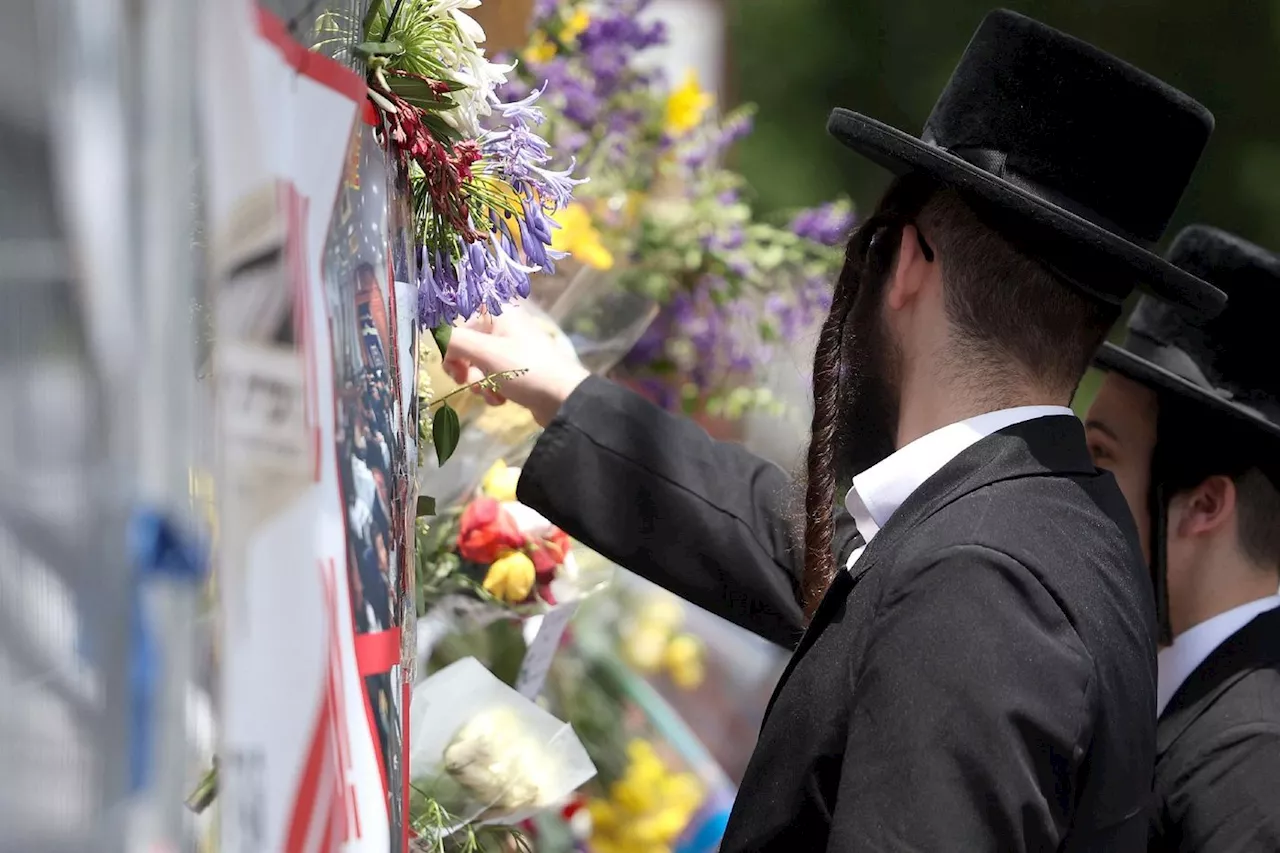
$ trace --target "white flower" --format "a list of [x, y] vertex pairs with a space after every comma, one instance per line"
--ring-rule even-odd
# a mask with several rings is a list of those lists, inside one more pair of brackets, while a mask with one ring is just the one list
[[496, 92], [497, 87], [507, 82], [507, 75], [516, 66], [492, 63], [485, 58], [482, 50], [476, 49], [469, 50], [461, 49], [449, 60], [454, 66], [454, 78], [465, 87], [453, 94], [459, 108], [443, 112], [441, 116], [455, 128], [469, 137], [478, 137], [481, 133], [480, 118], [491, 114], [499, 101]]
[[450, 13], [458, 27], [464, 45], [474, 50], [478, 44], [483, 43], [486, 39], [486, 35], [481, 25], [473, 18], [462, 11], [455, 9]]
[[497, 707], [481, 712], [457, 731], [444, 751], [445, 770], [478, 800], [496, 812], [509, 812], [528, 807], [549, 805], [554, 795], [554, 780], [550, 772], [552, 763], [544, 747], [527, 733], [518, 715], [509, 707]]
[[507, 512], [520, 532], [529, 538], [541, 538], [550, 534], [552, 525], [548, 520], [532, 509], [518, 502], [504, 502], [501, 506], [503, 510]]
[[433, 10], [436, 14], [446, 14], [461, 9], [468, 9], [475, 8], [481, 5], [481, 0], [436, 0]]

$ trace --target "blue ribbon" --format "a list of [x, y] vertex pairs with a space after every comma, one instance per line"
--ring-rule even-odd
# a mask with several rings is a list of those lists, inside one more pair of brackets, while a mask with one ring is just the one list
[[195, 584], [203, 577], [207, 562], [207, 551], [203, 544], [183, 531], [168, 517], [154, 510], [140, 510], [131, 519], [128, 534], [128, 547], [136, 573], [131, 592], [130, 626], [132, 643], [129, 675], [131, 692], [129, 760], [131, 790], [137, 792], [145, 787], [151, 765], [152, 744], [151, 731], [160, 660], [160, 650], [144, 613], [142, 595], [143, 585], [160, 578]]

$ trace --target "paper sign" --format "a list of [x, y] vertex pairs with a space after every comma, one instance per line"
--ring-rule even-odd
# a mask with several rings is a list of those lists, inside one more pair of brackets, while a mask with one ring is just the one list
[[550, 666], [559, 647], [561, 639], [576, 611], [578, 605], [574, 602], [561, 605], [542, 616], [533, 618], [539, 620], [533, 640], [527, 640], [527, 650], [515, 683], [515, 689], [526, 698], [535, 699], [542, 691]]

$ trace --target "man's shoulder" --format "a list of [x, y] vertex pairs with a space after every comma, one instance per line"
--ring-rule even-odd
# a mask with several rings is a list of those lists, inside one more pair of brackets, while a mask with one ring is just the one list
[[[1186, 730], [1169, 749], [1188, 757], [1198, 754], [1210, 753], [1248, 741], [1280, 743], [1280, 659], [1267, 664], [1252, 667], [1232, 683], [1186, 726]], [[1161, 727], [1170, 725], [1169, 717], [1161, 717]], [[1277, 770], [1280, 779], [1280, 765]]]
[[[903, 571], [928, 562], [931, 555], [960, 550], [1004, 556], [1032, 577], [1052, 601], [1092, 655], [1114, 661], [1119, 656], [1127, 659], [1124, 664], [1154, 669], [1155, 613], [1149, 578], [1140, 553], [1136, 533], [1113, 480], [1086, 476], [1046, 474], [994, 482], [957, 498], [923, 521], [898, 561]], [[1120, 655], [1115, 649], [1131, 650]]]
[[[919, 547], [932, 548], [964, 544], [985, 547], [1009, 554], [1052, 585], [1058, 581], [1081, 577], [1080, 566], [1101, 566], [1137, 581], [1145, 577], [1136, 529], [1119, 489], [1109, 475], [1045, 474], [994, 481], [957, 497], [923, 521], [916, 537]], [[1085, 573], [1098, 579], [1096, 572]]]

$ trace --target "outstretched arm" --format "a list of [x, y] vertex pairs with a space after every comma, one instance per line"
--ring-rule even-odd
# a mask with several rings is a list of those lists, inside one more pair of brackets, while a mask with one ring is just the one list
[[[803, 631], [803, 614], [796, 597], [804, 550], [793, 540], [788, 519], [790, 484], [786, 473], [735, 444], [712, 440], [697, 424], [669, 414], [634, 393], [590, 374], [569, 360], [516, 312], [488, 322], [489, 334], [465, 327], [454, 331], [447, 364], [458, 380], [517, 368], [529, 371], [501, 387], [505, 397], [528, 408], [546, 429], [522, 472], [518, 498], [600, 554], [706, 609], [784, 647], [793, 648]], [[840, 512], [836, 540], [837, 557], [847, 559], [853, 534], [852, 521]]]
[[735, 445], [713, 440], [693, 422], [670, 415], [632, 392], [594, 376], [583, 382], [564, 404], [539, 441], [521, 474], [518, 497], [608, 559], [661, 585], [685, 599], [781, 645], [792, 648], [802, 632], [803, 616], [796, 596], [802, 552], [792, 543], [787, 516], [789, 480], [782, 470]]

